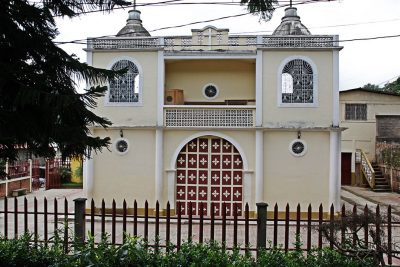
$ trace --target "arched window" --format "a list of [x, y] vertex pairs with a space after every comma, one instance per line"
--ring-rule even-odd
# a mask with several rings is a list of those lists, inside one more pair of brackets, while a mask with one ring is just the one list
[[122, 75], [109, 82], [109, 86], [108, 103], [136, 103], [140, 102], [141, 98], [140, 93], [140, 85], [139, 72], [138, 68], [132, 61], [124, 59], [117, 62], [110, 68], [113, 70], [120, 70], [124, 69], [128, 70]]
[[283, 68], [281, 74], [281, 104], [290, 104], [294, 103], [305, 104], [311, 104], [315, 103], [315, 92], [314, 83], [315, 75], [311, 66], [308, 62], [302, 59], [293, 59], [286, 63]]

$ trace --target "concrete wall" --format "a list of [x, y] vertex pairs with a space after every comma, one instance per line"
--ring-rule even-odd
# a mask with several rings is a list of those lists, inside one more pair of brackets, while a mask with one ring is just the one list
[[[332, 62], [332, 51], [287, 51], [265, 50], [263, 54], [263, 125], [269, 127], [303, 127], [326, 126], [332, 125], [333, 107], [333, 97], [332, 93], [333, 89]], [[280, 78], [279, 67], [286, 58], [294, 56], [301, 56], [309, 59], [317, 66], [313, 73], [317, 72], [318, 78], [316, 87], [318, 91], [318, 105], [315, 107], [281, 107], [278, 106], [278, 90], [282, 90], [278, 86], [278, 78]]]
[[155, 172], [155, 162], [154, 158], [155, 150], [155, 130], [123, 130], [124, 138], [128, 139], [130, 147], [128, 153], [124, 155], [120, 155], [114, 151], [113, 145], [116, 139], [120, 137], [120, 133], [119, 129], [99, 130], [94, 130], [94, 134], [101, 137], [110, 136], [112, 144], [109, 148], [109, 150], [105, 149], [101, 152], [93, 155], [93, 176], [94, 182], [91, 197], [98, 201], [104, 198], [109, 204], [114, 197], [121, 204], [123, 199], [130, 201], [136, 199], [138, 203], [142, 203], [146, 200], [150, 201], [149, 204], [154, 208], [155, 182], [154, 176]]
[[307, 145], [307, 153], [301, 157], [295, 157], [289, 151], [289, 146], [290, 142], [297, 138], [297, 132], [270, 131], [264, 133], [264, 200], [271, 205], [278, 203], [278, 207], [285, 207], [288, 202], [293, 210], [299, 202], [304, 211], [310, 203], [315, 207], [322, 203], [325, 209], [329, 207], [329, 169], [330, 141], [329, 132], [302, 132], [301, 139], [305, 141]]
[[142, 83], [142, 95], [143, 101], [141, 106], [131, 106], [127, 107], [117, 106], [105, 106], [105, 101], [104, 97], [99, 98], [97, 107], [95, 110], [96, 114], [100, 114], [112, 121], [114, 126], [132, 126], [134, 125], [147, 126], [156, 124], [157, 106], [157, 77], [158, 73], [157, 60], [157, 52], [145, 52], [141, 51], [135, 52], [97, 52], [93, 53], [93, 66], [110, 69], [114, 63], [118, 61], [118, 59], [132, 59], [141, 71]]

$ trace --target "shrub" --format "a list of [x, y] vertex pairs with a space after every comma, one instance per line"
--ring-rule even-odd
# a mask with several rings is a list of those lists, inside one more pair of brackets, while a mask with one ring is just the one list
[[0, 237], [0, 265], [5, 267], [24, 266], [56, 266], [60, 267], [85, 266], [100, 266], [124, 267], [133, 266], [159, 266], [204, 267], [211, 266], [254, 267], [258, 266], [273, 267], [332, 267], [336, 266], [351, 267], [364, 267], [375, 266], [370, 262], [357, 260], [330, 249], [314, 250], [307, 255], [300, 249], [301, 243], [297, 241], [295, 250], [285, 253], [281, 248], [273, 248], [269, 250], [260, 251], [259, 257], [255, 259], [237, 248], [232, 251], [227, 251], [219, 242], [210, 242], [202, 244], [190, 242], [183, 243], [179, 251], [170, 243], [167, 248], [159, 249], [150, 246], [143, 239], [135, 237], [127, 237], [126, 243], [122, 245], [116, 245], [110, 244], [108, 238], [104, 237], [99, 244], [95, 244], [95, 239], [91, 236], [85, 245], [75, 245], [70, 253], [66, 254], [63, 249], [63, 245], [59, 238], [54, 238], [52, 243], [47, 245], [40, 243], [31, 243], [32, 235], [23, 235], [19, 239], [9, 240]]

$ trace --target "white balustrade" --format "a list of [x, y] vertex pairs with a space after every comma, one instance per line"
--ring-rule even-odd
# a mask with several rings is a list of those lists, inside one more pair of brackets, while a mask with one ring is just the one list
[[255, 126], [255, 107], [221, 107], [215, 108], [195, 107], [191, 106], [189, 107], [165, 107], [164, 112], [164, 125], [167, 127], [210, 127], [233, 128], [246, 128]]

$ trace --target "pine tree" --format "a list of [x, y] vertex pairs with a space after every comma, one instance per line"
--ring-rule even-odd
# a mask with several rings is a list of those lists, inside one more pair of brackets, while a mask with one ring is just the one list
[[30, 152], [39, 156], [50, 157], [54, 156], [54, 146], [58, 147], [63, 156], [89, 155], [90, 150], [98, 151], [109, 144], [109, 138], [91, 137], [89, 127], [93, 125], [100, 125], [104, 127], [111, 125], [110, 121], [94, 114], [91, 110], [95, 105], [95, 99], [104, 94], [106, 87], [102, 86], [94, 86], [88, 89], [83, 93], [78, 93], [76, 81], [85, 81], [89, 84], [102, 84], [119, 74], [111, 71], [91, 67], [84, 63], [79, 62], [78, 58], [67, 53], [52, 42], [58, 33], [56, 27], [54, 16], [63, 16], [72, 17], [77, 16], [84, 11], [98, 9], [109, 11], [116, 5], [125, 5], [130, 3], [118, 0], [38, 0], [34, 1], [20, 0], [0, 0], [0, 159], [16, 159], [15, 144], [26, 144]]
[[[241, 0], [240, 3], [242, 5], [247, 5], [247, 10], [251, 13], [255, 15], [259, 15], [260, 19], [260, 20], [264, 20], [266, 21], [270, 20], [275, 10], [275, 6], [279, 4], [277, 0]], [[292, 6], [292, 1], [290, 1], [290, 6]]]

